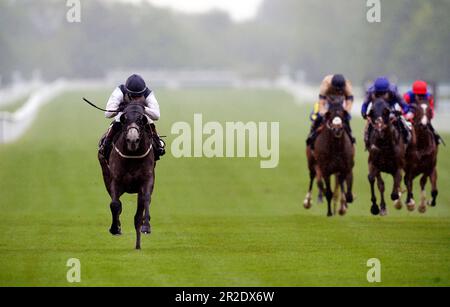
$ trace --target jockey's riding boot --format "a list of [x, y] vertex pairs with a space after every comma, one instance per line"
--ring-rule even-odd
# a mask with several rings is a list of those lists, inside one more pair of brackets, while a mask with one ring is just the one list
[[432, 132], [434, 136], [436, 144], [438, 145], [442, 143], [442, 141], [440, 140], [442, 140], [441, 136], [437, 133], [431, 123], [429, 123], [428, 126], [429, 128]]
[[366, 149], [367, 150], [369, 150], [370, 144], [369, 145], [370, 136], [372, 129], [372, 125], [369, 124], [366, 129], [364, 135], [364, 141]]
[[353, 137], [352, 132], [352, 131], [349, 120], [350, 119], [346, 118], [344, 120], [344, 126], [345, 130], [349, 137], [353, 145], [354, 144], [356, 143], [356, 139]]
[[107, 161], [109, 160], [109, 156], [112, 148], [112, 143], [117, 133], [121, 130], [122, 126], [123, 125], [119, 122], [114, 121], [110, 126], [106, 134], [101, 143], [99, 148], [99, 152], [106, 160]]
[[163, 156], [165, 153], [165, 143], [159, 136], [156, 130], [156, 128], [154, 124], [150, 124], [150, 125], [152, 132], [153, 139], [153, 143], [155, 147], [155, 160], [158, 161], [162, 155]]
[[309, 146], [314, 150], [314, 143], [317, 136], [318, 135], [317, 130], [320, 126], [322, 122], [322, 118], [321, 116], [317, 116], [317, 117], [314, 121], [307, 139], [305, 143]]
[[412, 135], [407, 125], [402, 117], [398, 120], [399, 124], [404, 140], [407, 146], [408, 145], [412, 142], [411, 141]]

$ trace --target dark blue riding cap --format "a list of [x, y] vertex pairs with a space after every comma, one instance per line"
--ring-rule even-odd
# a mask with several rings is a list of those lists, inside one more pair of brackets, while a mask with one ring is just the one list
[[142, 77], [136, 74], [132, 74], [127, 80], [125, 84], [125, 86], [126, 92], [132, 96], [143, 96], [148, 89], [144, 80]]

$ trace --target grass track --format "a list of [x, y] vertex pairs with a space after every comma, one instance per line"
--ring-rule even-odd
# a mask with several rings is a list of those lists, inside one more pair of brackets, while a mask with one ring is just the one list
[[[280, 163], [277, 169], [259, 169], [259, 159], [174, 159], [168, 153], [158, 165], [156, 186], [152, 206], [152, 235], [143, 238], [143, 251], [134, 251], [133, 217], [136, 208], [134, 195], [123, 197], [124, 210], [121, 217], [124, 236], [112, 237], [108, 232], [110, 221], [109, 203], [96, 158], [97, 140], [109, 124], [100, 113], [81, 103], [80, 96], [87, 96], [98, 102], [104, 101], [109, 92], [68, 93], [43, 108], [31, 131], [14, 144], [0, 145], [0, 206], [2, 221], [0, 225], [0, 285], [72, 285], [66, 282], [66, 259], [73, 257], [81, 259], [83, 285], [215, 286], [369, 285], [366, 280], [368, 258], [380, 258], [382, 266], [382, 285], [450, 285], [450, 195], [448, 191], [450, 176], [450, 160], [447, 147], [441, 148], [439, 163], [439, 188], [438, 207], [429, 209], [425, 215], [395, 210], [389, 202], [387, 218], [369, 216], [369, 187], [367, 181], [367, 154], [361, 150], [363, 122], [356, 119], [352, 121], [355, 134], [359, 137], [355, 176], [356, 200], [345, 217], [325, 218], [325, 205], [316, 205], [308, 212], [301, 205], [307, 186], [306, 162], [304, 155], [304, 139], [307, 132], [309, 107], [299, 106], [286, 93], [275, 91], [235, 90], [158, 91], [163, 117], [158, 127], [161, 134], [169, 135], [167, 144], [171, 144], [170, 128], [173, 122], [181, 120], [192, 122], [194, 113], [203, 113], [203, 121], [280, 121]], [[388, 189], [392, 181], [387, 179]]]

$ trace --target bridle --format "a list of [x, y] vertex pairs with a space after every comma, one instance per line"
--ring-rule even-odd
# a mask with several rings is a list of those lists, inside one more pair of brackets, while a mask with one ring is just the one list
[[[372, 117], [375, 110], [375, 106], [376, 102], [372, 102], [371, 109], [367, 117], [367, 120], [369, 124], [370, 125], [376, 130], [382, 131], [389, 127], [392, 122], [390, 119], [390, 117], [395, 114], [391, 111], [391, 110], [387, 102], [383, 100], [379, 100], [378, 103], [384, 102], [383, 103], [384, 108], [381, 113], [383, 114], [379, 115], [373, 121]], [[388, 123], [386, 123], [383, 112], [385, 112], [385, 110], [389, 110], [388, 119]], [[382, 124], [380, 129], [377, 127], [379, 118], [380, 119], [382, 120]]]
[[[116, 147], [115, 142], [113, 145], [114, 149], [119, 155], [121, 157], [125, 159], [141, 159], [145, 157], [149, 154], [153, 147], [152, 141], [151, 143], [150, 141], [150, 145], [146, 152], [142, 154], [137, 156], [133, 155], [128, 155], [124, 154]], [[129, 125], [124, 126], [122, 129], [127, 135], [129, 131], [133, 129], [137, 130], [138, 134], [140, 134], [142, 125], [136, 122], [134, 122]], [[128, 113], [137, 113], [141, 115], [142, 116], [146, 116], [144, 112], [134, 110], [130, 111], [126, 111], [120, 116], [124, 116]], [[143, 107], [141, 104], [133, 103], [129, 103], [125, 106], [127, 107], [135, 105]]]
[[[125, 159], [141, 159], [145, 157], [149, 154], [153, 147], [153, 145], [151, 142], [149, 147], [144, 154], [137, 156], [131, 155], [127, 155], [123, 154], [116, 146], [114, 141], [113, 143], [113, 147], [115, 151], [119, 154], [119, 156]], [[93, 107], [101, 111], [115, 113], [122, 112], [121, 108], [120, 108], [116, 110], [107, 110], [99, 107], [87, 99], [83, 97], [82, 99], [88, 104]], [[137, 127], [133, 126], [134, 127], [126, 127], [126, 134], [127, 132], [132, 129], [136, 129], [140, 134], [140, 125], [136, 123]], [[126, 108], [127, 107], [135, 105], [139, 106], [145, 109], [145, 107], [141, 104], [131, 102], [126, 104]], [[129, 111], [123, 112], [121, 116], [129, 112], [137, 113], [143, 115], [141, 116], [146, 116], [144, 112], [133, 110], [134, 111]], [[125, 131], [125, 129], [122, 130]], [[152, 133], [152, 131], [149, 132]]]

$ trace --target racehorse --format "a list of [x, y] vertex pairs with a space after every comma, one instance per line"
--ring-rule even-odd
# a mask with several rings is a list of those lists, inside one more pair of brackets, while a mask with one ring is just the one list
[[[304, 202], [304, 207], [308, 210], [311, 206], [311, 193], [314, 179], [317, 178], [319, 193], [325, 191], [325, 195], [328, 207], [327, 216], [332, 216], [331, 203], [333, 195], [331, 188], [331, 176], [336, 174], [336, 183], [335, 196], [339, 187], [341, 191], [341, 200], [339, 212], [340, 215], [345, 215], [347, 208], [347, 203], [353, 202], [352, 186], [353, 182], [354, 151], [354, 147], [349, 136], [345, 131], [344, 123], [345, 119], [348, 115], [344, 108], [341, 100], [337, 101], [329, 101], [329, 107], [327, 112], [324, 117], [324, 123], [319, 129], [319, 134], [314, 143], [314, 151], [308, 145], [307, 150], [308, 164], [310, 175], [310, 180], [309, 189]], [[325, 189], [322, 182], [325, 181]]]
[[[402, 172], [405, 166], [405, 145], [401, 134], [395, 126], [397, 121], [396, 115], [392, 113], [388, 104], [383, 98], [378, 98], [372, 103], [372, 107], [368, 115], [368, 121], [372, 128], [372, 132], [369, 138], [369, 156], [368, 160], [369, 168], [369, 173], [368, 178], [371, 188], [371, 202], [372, 200], [371, 212], [374, 216], [380, 214], [383, 216], [387, 214], [386, 205], [384, 197], [385, 186], [381, 174], [383, 172], [392, 175], [394, 179], [393, 190], [391, 194], [391, 198], [394, 202], [395, 208], [401, 209], [402, 205], [400, 197], [401, 196], [400, 187], [402, 176]], [[377, 201], [374, 189], [375, 179], [376, 179], [381, 198], [380, 209], [377, 204]]]
[[425, 213], [426, 209], [426, 197], [425, 186], [429, 177], [432, 187], [431, 197], [432, 196], [431, 206], [436, 206], [436, 199], [438, 194], [437, 185], [437, 169], [436, 169], [438, 150], [434, 135], [429, 126], [432, 115], [432, 110], [427, 100], [423, 100], [411, 105], [415, 115], [413, 125], [416, 136], [416, 145], [408, 148], [406, 155], [407, 155], [404, 181], [408, 191], [407, 198], [407, 206], [410, 211], [415, 210], [415, 202], [413, 198], [413, 181], [417, 176], [422, 175], [420, 180], [421, 194], [421, 201], [418, 209], [420, 213]]
[[125, 193], [137, 194], [137, 209], [134, 218], [134, 222], [136, 233], [136, 249], [141, 249], [141, 233], [151, 233], [150, 216], [150, 207], [151, 197], [154, 186], [155, 175], [154, 171], [155, 165], [152, 142], [152, 132], [149, 128], [148, 121], [144, 111], [144, 101], [137, 101], [126, 105], [120, 118], [123, 127], [121, 132], [117, 134], [113, 142], [113, 148], [107, 162], [100, 153], [98, 157], [102, 169], [104, 182], [111, 199], [110, 207], [112, 215], [112, 224], [109, 230], [112, 235], [121, 235], [121, 224], [119, 218], [122, 211], [122, 205], [119, 198]]

